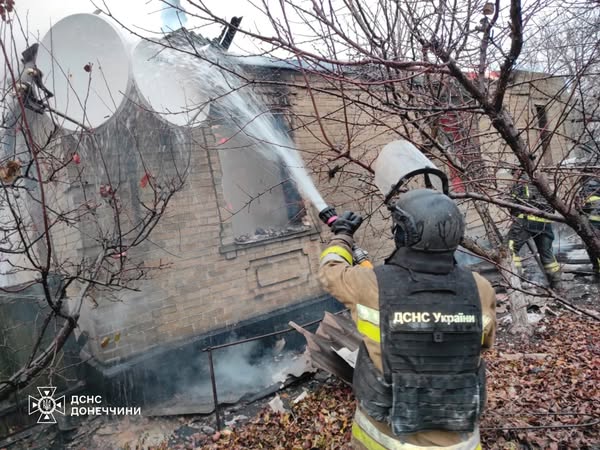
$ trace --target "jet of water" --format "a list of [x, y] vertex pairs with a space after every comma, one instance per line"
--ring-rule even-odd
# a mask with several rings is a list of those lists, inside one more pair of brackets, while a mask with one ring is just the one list
[[[291, 176], [302, 193], [320, 211], [327, 206], [307, 172], [302, 160], [290, 136], [277, 125], [273, 115], [247, 80], [252, 78], [245, 76], [243, 68], [229, 56], [209, 46], [199, 47], [202, 53], [199, 58], [176, 50], [163, 48], [159, 45], [144, 43], [144, 49], [133, 58], [142, 59], [145, 64], [138, 64], [134, 71], [137, 84], [150, 86], [155, 100], [149, 99], [154, 109], [164, 114], [166, 119], [173, 118], [179, 112], [178, 121], [185, 117], [188, 125], [197, 125], [197, 121], [202, 120], [208, 116], [221, 118], [227, 121], [228, 126], [254, 143], [251, 147], [259, 151], [266, 159], [285, 163]], [[172, 74], [171, 78], [162, 76], [164, 87], [156, 85], [160, 82], [159, 72]]]

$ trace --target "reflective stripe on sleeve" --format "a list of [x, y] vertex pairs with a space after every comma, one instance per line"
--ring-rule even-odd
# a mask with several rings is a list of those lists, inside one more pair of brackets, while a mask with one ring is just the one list
[[492, 321], [492, 318], [486, 314], [483, 314], [482, 323], [484, 331]]
[[380, 330], [379, 326], [377, 326], [368, 321], [360, 319], [357, 319], [357, 330], [363, 335], [378, 343], [382, 342], [381, 341]]
[[357, 314], [358, 318], [364, 320], [368, 321], [377, 326], [381, 325], [380, 324], [380, 314], [378, 310], [371, 308], [361, 304], [357, 304]]
[[532, 215], [520, 214], [517, 217], [521, 219], [525, 219], [529, 221], [540, 222], [545, 223], [549, 223], [553, 222], [551, 220]]
[[388, 435], [383, 433], [372, 424], [361, 410], [357, 409], [355, 414], [354, 421], [352, 428], [352, 436], [369, 450], [481, 450], [479, 430], [478, 427], [466, 441], [454, 445], [441, 447], [437, 446], [419, 446], [399, 441]]
[[379, 329], [380, 321], [380, 315], [379, 311], [361, 304], [357, 304], [357, 328], [360, 333], [365, 336], [378, 343], [381, 343], [380, 327]]
[[323, 264], [323, 259], [329, 255], [333, 254], [338, 255], [344, 259], [350, 266], [353, 262], [353, 260], [351, 252], [341, 246], [335, 245], [325, 249], [320, 256], [321, 264]]
[[324, 266], [326, 264], [331, 261], [337, 261], [347, 263], [347, 262], [343, 257], [339, 255], [334, 253], [331, 253], [326, 255], [322, 258], [320, 262], [320, 266]]
[[481, 340], [482, 345], [485, 343], [486, 330], [492, 321], [491, 317], [483, 313], [482, 318], [482, 342]]

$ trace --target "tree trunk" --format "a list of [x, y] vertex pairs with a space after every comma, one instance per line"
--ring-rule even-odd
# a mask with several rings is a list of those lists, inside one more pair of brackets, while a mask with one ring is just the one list
[[9, 378], [10, 379], [0, 383], [0, 401], [4, 400], [13, 392], [18, 389], [22, 389], [26, 387], [34, 377], [38, 375], [51, 361], [63, 347], [70, 335], [77, 325], [77, 318], [69, 317], [65, 322], [53, 340], [37, 358], [28, 365], [23, 367]]
[[511, 320], [511, 326], [509, 331], [514, 334], [519, 334], [529, 336], [532, 334], [533, 330], [528, 321], [527, 310], [528, 303], [526, 295], [522, 290], [522, 283], [521, 279], [518, 275], [518, 270], [515, 265], [510, 254], [506, 252], [499, 261], [498, 268], [507, 285], [507, 290], [510, 308]]

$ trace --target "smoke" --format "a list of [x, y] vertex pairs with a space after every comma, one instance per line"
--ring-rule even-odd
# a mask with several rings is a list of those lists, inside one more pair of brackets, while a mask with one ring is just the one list
[[457, 262], [460, 266], [469, 266], [481, 263], [483, 260], [465, 249], [463, 247], [459, 247], [458, 251], [455, 254], [455, 258]]
[[230, 347], [214, 353], [215, 375], [218, 385], [219, 391], [226, 392], [242, 393], [263, 388], [273, 383], [271, 379], [273, 371], [271, 366], [275, 363], [270, 355], [265, 355], [262, 357], [256, 357], [260, 350], [260, 344], [257, 340], [248, 343]]
[[[228, 403], [235, 403], [247, 394], [251, 395], [260, 392], [264, 389], [284, 381], [288, 374], [298, 376], [298, 367], [308, 369], [299, 354], [291, 349], [282, 352], [278, 349], [261, 341], [254, 341], [213, 351], [214, 372], [219, 400]], [[192, 370], [181, 372], [175, 381], [179, 399], [179, 403], [207, 403], [212, 402], [212, 388], [209, 375], [207, 355], [202, 355], [199, 360], [190, 365], [195, 366]], [[185, 394], [183, 399], [180, 394]]]
[[187, 17], [181, 5], [181, 0], [168, 0], [164, 3], [167, 5], [161, 14], [161, 19], [164, 27], [170, 31], [174, 31], [183, 27], [184, 27], [187, 22]]

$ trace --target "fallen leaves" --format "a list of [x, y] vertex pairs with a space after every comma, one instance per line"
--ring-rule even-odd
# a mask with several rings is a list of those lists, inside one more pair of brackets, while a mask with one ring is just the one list
[[354, 399], [350, 387], [337, 380], [332, 380], [313, 393], [303, 394], [303, 399], [297, 402], [289, 401], [288, 412], [277, 413], [266, 407], [253, 419], [238, 428], [234, 427], [226, 433], [222, 432], [219, 439], [214, 443], [214, 435], [209, 441], [203, 442], [200, 448], [217, 450], [234, 449], [289, 449], [293, 450], [316, 449], [349, 449], [351, 424], [354, 411]]
[[[544, 331], [539, 331], [528, 343], [515, 345], [501, 344], [486, 357], [488, 364], [488, 402], [481, 424], [482, 428], [501, 427], [556, 427], [586, 423], [600, 416], [600, 367], [597, 362], [600, 354], [595, 343], [600, 341], [600, 324], [595, 321], [563, 314], [557, 318], [544, 319]], [[584, 448], [593, 442], [593, 436], [597, 436], [598, 428], [543, 428], [532, 430], [482, 430], [483, 448], [496, 449], [510, 448], [506, 443], [525, 444], [534, 449], [566, 448], [573, 449]], [[510, 356], [519, 354], [520, 358]]]
[[13, 182], [17, 177], [21, 175], [21, 169], [22, 165], [19, 160], [8, 160], [5, 165], [0, 165], [0, 180], [4, 183], [8, 184]]
[[[523, 449], [577, 449], [588, 448], [597, 441], [598, 428], [548, 428], [587, 423], [600, 416], [600, 345], [600, 323], [583, 318], [562, 315], [541, 321], [545, 327], [526, 343], [501, 343], [486, 355], [488, 374], [488, 403], [481, 422], [483, 448], [488, 450]], [[216, 442], [208, 441], [200, 448], [217, 450], [234, 449], [349, 449], [351, 428], [355, 405], [351, 388], [334, 378], [314, 392], [303, 395], [303, 400], [286, 405], [288, 412], [276, 413], [267, 407], [253, 419], [238, 428], [232, 427], [228, 434], [222, 434]], [[519, 430], [500, 430], [495, 428], [521, 427], [526, 428], [538, 426], [543, 428]]]

